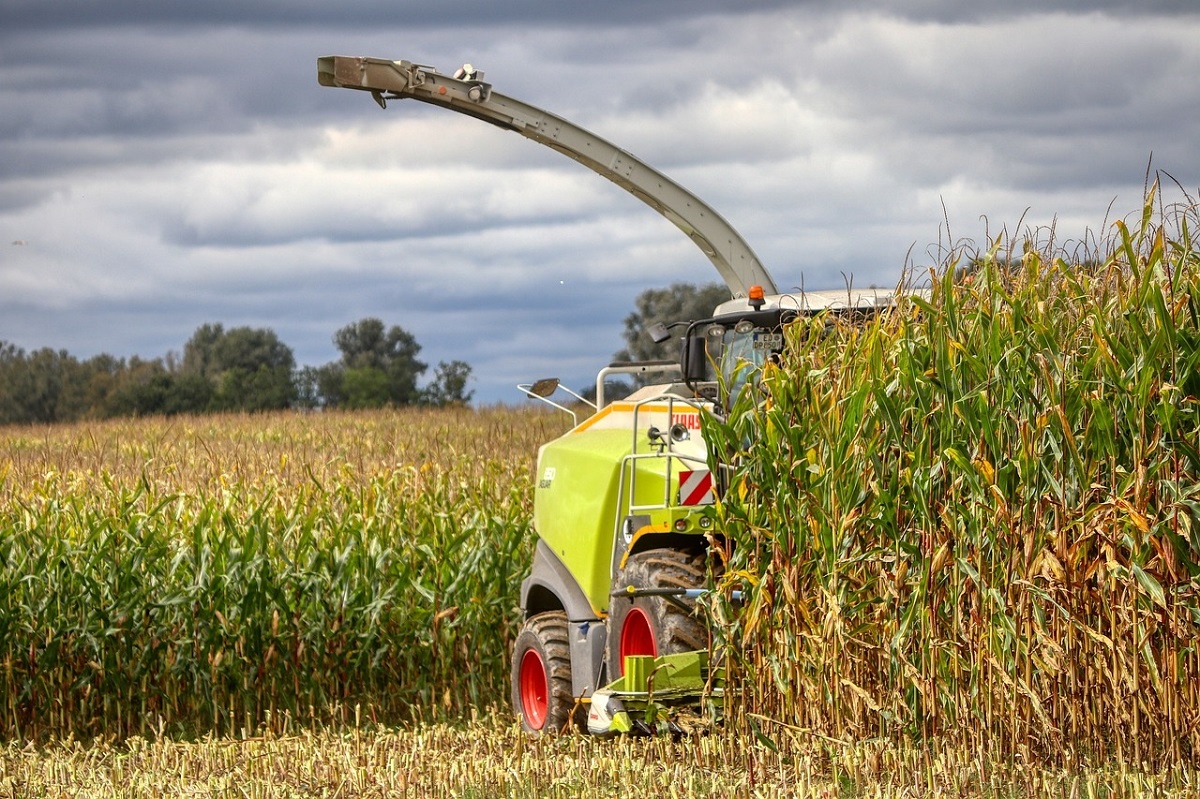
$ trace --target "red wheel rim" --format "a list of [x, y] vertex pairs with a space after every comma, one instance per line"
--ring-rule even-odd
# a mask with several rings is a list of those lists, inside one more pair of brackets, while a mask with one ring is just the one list
[[549, 701], [546, 668], [540, 655], [535, 649], [528, 649], [522, 656], [520, 666], [519, 685], [522, 710], [526, 724], [532, 729], [541, 730], [545, 723], [548, 713]]
[[623, 676], [625, 667], [624, 660], [626, 656], [650, 656], [657, 657], [657, 648], [654, 633], [648, 616], [644, 610], [636, 606], [631, 608], [623, 622], [620, 637], [620, 671]]

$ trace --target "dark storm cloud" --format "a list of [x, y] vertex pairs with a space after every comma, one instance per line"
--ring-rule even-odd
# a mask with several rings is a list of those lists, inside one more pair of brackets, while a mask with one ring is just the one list
[[1195, 4], [1189, 0], [1012, 0], [1008, 2], [958, 2], [954, 0], [914, 0], [905, 4], [904, 9], [895, 9], [895, 4], [886, 0], [856, 3], [857, 7], [892, 13], [914, 20], [945, 22], [966, 20], [985, 21], [1010, 18], [1025, 14], [1062, 12], [1076, 14], [1103, 13], [1124, 16], [1144, 16], [1149, 14], [1172, 15], [1192, 15], [1196, 13]]
[[[188, 3], [165, 3], [158, 0], [127, 0], [118, 3], [101, 0], [8, 0], [0, 5], [0, 19], [8, 25], [30, 29], [163, 24], [265, 26], [366, 26], [381, 25], [418, 30], [431, 27], [492, 25], [507, 29], [560, 24], [643, 26], [706, 15], [726, 15], [805, 7], [816, 13], [831, 13], [830, 4], [821, 0], [742, 0], [733, 4], [727, 0], [610, 0], [604, 3], [572, 2], [547, 3], [543, 0], [464, 0], [434, 8], [429, 2], [382, 1], [347, 4], [321, 0], [259, 0], [253, 3], [231, 0]], [[844, 0], [835, 5], [838, 13], [854, 10], [886, 13], [916, 20], [993, 19], [1023, 13], [1061, 11], [1077, 13], [1101, 12], [1131, 15], [1196, 13], [1192, 0], [1015, 0], [1005, 3], [974, 3], [957, 0], [916, 0], [899, 6], [892, 0]]]
[[82, 29], [34, 31], [13, 42], [0, 42], [0, 101], [8, 112], [0, 120], [0, 135], [7, 137], [61, 138], [76, 135], [126, 134], [143, 138], [183, 132], [230, 133], [248, 130], [266, 118], [288, 119], [302, 115], [305, 102], [297, 103], [294, 98], [304, 98], [315, 83], [315, 69], [301, 69], [312, 57], [314, 42], [290, 41], [273, 33], [218, 28], [160, 31], [143, 28], [124, 28], [104, 34]]
[[[497, 26], [507, 28], [586, 22], [595, 25], [650, 25], [658, 21], [729, 12], [731, 4], [717, 0], [660, 0], [651, 4], [636, 0], [613, 0], [603, 3], [576, 2], [548, 3], [543, 0], [462, 0], [449, 4], [431, 4], [427, 2], [360, 2], [348, 4], [322, 0], [258, 0], [252, 4], [236, 0], [214, 0], [192, 3], [165, 3], [158, 0], [127, 0], [117, 3], [100, 0], [58, 0], [54, 2], [6, 2], [0, 5], [0, 20], [31, 29], [80, 27], [93, 28], [98, 25], [158, 25], [162, 24], [268, 26], [389, 26], [398, 30], [448, 26]], [[781, 2], [748, 2], [741, 4], [744, 9], [780, 7]]]

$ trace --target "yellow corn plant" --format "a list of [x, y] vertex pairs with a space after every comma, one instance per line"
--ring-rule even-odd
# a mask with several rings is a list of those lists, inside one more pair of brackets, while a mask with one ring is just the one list
[[1194, 239], [1195, 201], [1161, 208], [1151, 190], [1138, 223], [1118, 223], [1104, 253], [1076, 260], [1030, 240], [1016, 254], [997, 247], [970, 262], [952, 260], [931, 275], [931, 291], [912, 295], [865, 324], [820, 317], [792, 325], [785, 364], [767, 371], [726, 420], [707, 419], [706, 434], [719, 455], [738, 464], [720, 514], [735, 549], [724, 588], [744, 588], [750, 613], [717, 608], [746, 722], [763, 717], [839, 739], [948, 736], [967, 745], [1020, 755], [1114, 752], [1137, 761], [1194, 759], [1200, 751], [1200, 253]]

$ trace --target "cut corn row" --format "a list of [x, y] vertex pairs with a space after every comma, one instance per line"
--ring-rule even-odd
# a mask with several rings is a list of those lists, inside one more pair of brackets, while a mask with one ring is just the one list
[[839, 738], [948, 736], [964, 745], [1022, 756], [1085, 750], [1141, 759], [1193, 760], [1200, 752], [1200, 253], [1194, 238], [1196, 203], [1156, 210], [1152, 192], [1139, 225], [1119, 223], [1107, 253], [1083, 265], [1031, 245], [1013, 259], [994, 249], [965, 270], [955, 261], [932, 280], [932, 288], [862, 326], [821, 319], [793, 326], [788, 361], [763, 377], [768, 403], [748, 391], [727, 424], [710, 419], [705, 432], [720, 451], [741, 457], [721, 514], [735, 546], [724, 584], [747, 591], [744, 610], [715, 607], [745, 705], [739, 709]]
[[237, 796], [242, 797], [335, 796], [374, 797], [580, 797], [623, 799], [635, 794], [671, 797], [812, 797], [942, 797], [949, 799], [1020, 797], [1192, 797], [1200, 787], [1195, 770], [1148, 771], [1119, 765], [1091, 766], [1079, 762], [1050, 770], [972, 750], [868, 742], [852, 744], [784, 733], [774, 752], [725, 734], [684, 740], [646, 739], [530, 738], [510, 723], [486, 718], [463, 726], [430, 725], [385, 731], [342, 730], [269, 733], [234, 740], [209, 738], [193, 743], [133, 738], [120, 745], [61, 742], [42, 749], [12, 745], [0, 751], [0, 795], [147, 797]]

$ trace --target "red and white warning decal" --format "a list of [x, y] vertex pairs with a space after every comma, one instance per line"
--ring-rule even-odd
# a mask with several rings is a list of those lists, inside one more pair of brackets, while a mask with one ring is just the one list
[[711, 472], [707, 470], [680, 471], [680, 504], [686, 506], [712, 504], [714, 500], [712, 478]]

